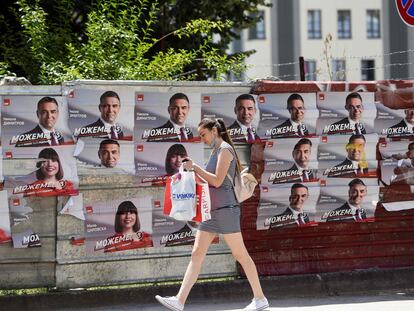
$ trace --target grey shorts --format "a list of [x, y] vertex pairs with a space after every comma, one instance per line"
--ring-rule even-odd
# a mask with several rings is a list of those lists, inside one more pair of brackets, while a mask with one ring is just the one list
[[222, 207], [211, 211], [211, 219], [207, 221], [200, 223], [198, 229], [204, 231], [221, 234], [227, 234], [232, 233], [241, 232], [240, 225], [240, 217], [241, 213], [239, 205], [231, 205], [233, 206]]

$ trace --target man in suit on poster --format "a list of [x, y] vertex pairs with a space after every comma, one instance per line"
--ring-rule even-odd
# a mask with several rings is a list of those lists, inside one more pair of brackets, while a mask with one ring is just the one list
[[274, 216], [269, 219], [270, 222], [269, 229], [280, 227], [293, 227], [306, 225], [309, 221], [309, 215], [303, 211], [305, 203], [309, 196], [308, 188], [304, 185], [299, 183], [294, 183], [291, 188], [291, 193], [289, 197], [289, 205], [283, 213]]
[[236, 115], [236, 120], [227, 128], [230, 136], [234, 142], [243, 143], [253, 143], [259, 140], [259, 136], [257, 135], [256, 130], [252, 123], [257, 112], [255, 100], [253, 96], [249, 94], [242, 94], [236, 98], [235, 103], [234, 111]]
[[388, 129], [386, 130], [387, 134], [387, 137], [391, 137], [412, 136], [414, 135], [414, 108], [409, 108], [411, 109], [406, 109], [404, 110], [405, 116], [405, 118], [403, 119], [398, 123], [392, 126]]
[[33, 129], [18, 136], [17, 141], [15, 144], [16, 147], [26, 147], [49, 146], [59, 145], [64, 143], [64, 139], [62, 133], [55, 129], [56, 123], [59, 117], [59, 109], [57, 100], [55, 98], [46, 96], [40, 99], [37, 106], [36, 114], [38, 118], [38, 125]]
[[360, 206], [367, 193], [367, 187], [361, 179], [357, 178], [351, 181], [348, 185], [349, 186], [348, 195], [348, 201], [339, 207], [330, 212], [328, 212], [325, 216], [327, 222], [359, 222], [364, 220], [367, 218], [365, 210]]
[[316, 174], [313, 169], [309, 169], [309, 162], [311, 155], [312, 141], [307, 138], [302, 138], [296, 143], [292, 152], [294, 163], [289, 169], [283, 171], [277, 172], [273, 180], [273, 184], [285, 183], [290, 182], [310, 182], [316, 179]]
[[113, 168], [117, 167], [120, 157], [120, 146], [118, 142], [118, 141], [110, 139], [106, 139], [101, 141], [98, 152], [98, 156], [100, 160], [100, 166], [103, 167], [109, 168]]
[[366, 134], [366, 130], [364, 125], [361, 120], [364, 109], [362, 98], [359, 93], [353, 92], [346, 97], [345, 108], [348, 112], [348, 117], [344, 118], [339, 121], [332, 124], [326, 127], [323, 132], [328, 135], [339, 134]]
[[286, 120], [281, 124], [275, 127], [271, 131], [272, 135], [271, 136], [272, 139], [278, 138], [289, 137], [304, 137], [310, 135], [306, 126], [303, 122], [305, 117], [306, 107], [305, 109], [304, 101], [301, 95], [294, 93], [289, 96], [287, 100], [287, 109], [290, 114], [290, 118]]
[[116, 122], [118, 116], [121, 108], [121, 104], [119, 95], [113, 91], [105, 91], [100, 97], [99, 112], [100, 110], [100, 117], [98, 120], [79, 129], [78, 133], [75, 132], [75, 136], [80, 137], [86, 137], [86, 136], [99, 138], [118, 139], [123, 139], [124, 137], [122, 126]]
[[182, 142], [191, 141], [193, 138], [193, 133], [191, 128], [186, 126], [186, 121], [188, 114], [190, 110], [190, 105], [188, 97], [183, 93], [175, 93], [169, 100], [168, 112], [170, 117], [168, 121], [164, 124], [158, 127], [151, 130], [149, 136], [146, 138], [148, 142]]
[[337, 176], [346, 177], [355, 177], [363, 175], [368, 173], [368, 165], [365, 159], [365, 146], [366, 140], [363, 135], [354, 134], [349, 138], [349, 142], [346, 146], [347, 156], [345, 160], [331, 168], [327, 172], [328, 177], [339, 177]]

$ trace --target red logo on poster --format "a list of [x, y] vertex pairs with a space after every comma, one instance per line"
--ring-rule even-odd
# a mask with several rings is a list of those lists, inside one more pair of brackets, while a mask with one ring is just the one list
[[161, 206], [161, 202], [159, 200], [155, 200], [154, 203], [154, 207], [156, 208], [160, 208]]
[[17, 198], [12, 200], [12, 205], [15, 206], [19, 206], [20, 204], [20, 199]]
[[326, 186], [326, 180], [322, 179], [320, 181], [320, 186]]
[[74, 90], [70, 90], [68, 94], [69, 99], [70, 98], [74, 98], [75, 96], [75, 91]]
[[87, 213], [90, 214], [94, 213], [93, 212], [93, 207], [91, 206], [86, 206], [85, 208]]
[[138, 152], [142, 152], [144, 149], [144, 145], [137, 145], [137, 150]]
[[210, 96], [203, 96], [203, 103], [207, 103], [205, 104], [210, 103]]
[[264, 102], [265, 104], [265, 96], [259, 96], [258, 100], [259, 98], [259, 103], [263, 104]]
[[268, 148], [272, 148], [274, 143], [272, 141], [268, 141], [266, 145]]
[[328, 141], [328, 137], [326, 136], [322, 136], [322, 142], [326, 143]]
[[401, 19], [409, 26], [414, 27], [414, 0], [396, 0], [396, 3], [397, 9]]
[[319, 93], [319, 100], [321, 101], [325, 100], [325, 94], [323, 93]]
[[12, 152], [10, 151], [9, 151], [5, 152], [6, 159], [7, 158], [12, 158]]
[[262, 188], [263, 192], [268, 192], [268, 187], [264, 186]]
[[137, 94], [137, 101], [143, 101], [144, 99], [144, 94]]
[[4, 106], [8, 106], [11, 105], [11, 100], [9, 98], [5, 98], [3, 101]]

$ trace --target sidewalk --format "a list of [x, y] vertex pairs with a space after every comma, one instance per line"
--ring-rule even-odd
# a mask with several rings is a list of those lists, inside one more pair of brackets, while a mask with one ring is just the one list
[[[410, 311], [414, 309], [412, 302], [414, 285], [414, 267], [409, 268], [387, 269], [375, 269], [319, 274], [282, 276], [262, 278], [262, 284], [265, 294], [272, 302], [273, 308], [280, 308], [280, 304], [289, 309], [298, 306], [305, 306], [316, 298], [325, 299], [327, 305], [326, 309], [320, 309], [318, 303], [314, 303], [319, 309], [305, 309], [308, 310], [333, 310], [327, 308], [339, 298], [348, 303], [354, 299], [348, 300], [347, 296], [352, 295], [365, 298], [373, 302], [380, 293], [392, 294], [391, 299], [398, 299], [404, 304], [407, 296], [411, 298], [407, 300], [411, 306]], [[31, 296], [20, 296], [0, 297], [0, 306], [7, 306], [7, 310], [19, 311], [52, 310], [156, 310], [163, 310], [155, 301], [153, 297], [157, 294], [164, 296], [174, 295], [178, 290], [178, 285], [170, 285], [107, 290], [89, 290], [53, 292], [46, 294]], [[186, 310], [231, 310], [238, 310], [248, 304], [251, 297], [251, 291], [247, 281], [243, 279], [229, 282], [211, 282], [197, 283], [191, 293]], [[384, 310], [403, 310], [399, 308], [383, 309]], [[406, 295], [395, 295], [401, 291]], [[215, 306], [216, 300], [220, 305]], [[376, 307], [374, 311], [380, 311]]]

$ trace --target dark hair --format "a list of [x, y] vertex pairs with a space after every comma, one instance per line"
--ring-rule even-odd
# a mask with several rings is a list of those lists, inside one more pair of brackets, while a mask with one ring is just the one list
[[119, 95], [116, 92], [112, 91], [107, 91], [103, 93], [100, 97], [100, 105], [102, 105], [105, 98], [112, 97], [117, 98], [120, 103], [120, 99]]
[[287, 109], [289, 110], [291, 107], [292, 101], [295, 100], [301, 100], [303, 104], [304, 102], [304, 101], [301, 95], [297, 94], [298, 93], [294, 93], [290, 95], [287, 100]]
[[414, 142], [412, 142], [408, 145], [408, 149], [409, 151], [414, 148]]
[[306, 138], [303, 138], [299, 140], [295, 145], [293, 150], [296, 150], [299, 146], [307, 144], [308, 145], [312, 146], [312, 144], [311, 140], [310, 140]]
[[345, 104], [345, 108], [347, 109], [348, 103], [349, 100], [355, 98], [359, 99], [362, 103], [362, 98], [359, 93], [355, 92], [348, 94], [346, 98]]
[[64, 174], [62, 166], [60, 161], [59, 156], [56, 151], [52, 148], [45, 148], [40, 151], [38, 158], [41, 160], [36, 163], [36, 167], [38, 168], [36, 171], [36, 178], [39, 180], [43, 180], [45, 177], [42, 171], [41, 170], [44, 160], [50, 160], [57, 161], [59, 165], [59, 169], [56, 175], [56, 179], [59, 180], [63, 179]]
[[292, 194], [294, 189], [301, 188], [305, 188], [308, 192], [308, 187], [300, 183], [296, 183], [292, 185], [291, 188], [291, 194]]
[[348, 183], [349, 188], [351, 188], [355, 185], [361, 185], [366, 186], [364, 182], [360, 179], [358, 178], [356, 178], [354, 179]]
[[255, 100], [253, 96], [250, 94], [242, 94], [238, 96], [235, 101], [236, 106], [239, 105], [241, 100], [251, 100], [255, 105]]
[[173, 95], [169, 100], [169, 106], [173, 105], [177, 99], [182, 99], [186, 100], [189, 105], [190, 103], [188, 97], [183, 93], [177, 93]]
[[188, 156], [187, 152], [185, 148], [182, 144], [173, 144], [168, 150], [166, 155], [165, 162], [165, 169], [167, 174], [174, 174], [175, 172], [171, 165], [170, 160], [174, 155], [187, 156]]
[[120, 149], [120, 146], [118, 142], [118, 141], [111, 139], [105, 139], [101, 141], [99, 148], [100, 151], [104, 145], [107, 145], [114, 144], [118, 146]]
[[236, 160], [236, 167], [239, 172], [242, 170], [242, 167], [238, 156], [231, 138], [228, 134], [227, 129], [222, 119], [215, 119], [205, 118], [201, 120], [202, 121], [198, 124], [198, 128], [199, 127], [205, 128], [211, 131], [214, 128], [216, 128], [219, 136], [220, 137], [226, 142], [232, 146]]
[[38, 101], [37, 106], [37, 110], [41, 109], [40, 108], [40, 104], [41, 105], [44, 103], [51, 102], [55, 103], [58, 108], [58, 103], [56, 99], [52, 97], [47, 96], [42, 98]]
[[364, 136], [365, 135], [359, 134], [354, 134], [350, 136], [348, 143], [351, 144], [352, 141], [356, 139], [361, 138], [366, 142], [366, 140]]
[[133, 227], [134, 232], [138, 232], [140, 229], [140, 223], [137, 209], [134, 204], [130, 201], [123, 201], [118, 207], [115, 218], [115, 225], [114, 223], [116, 233], [122, 233], [122, 228], [123, 228], [120, 222], [120, 215], [127, 212], [135, 213], [136, 215], [136, 221]]

